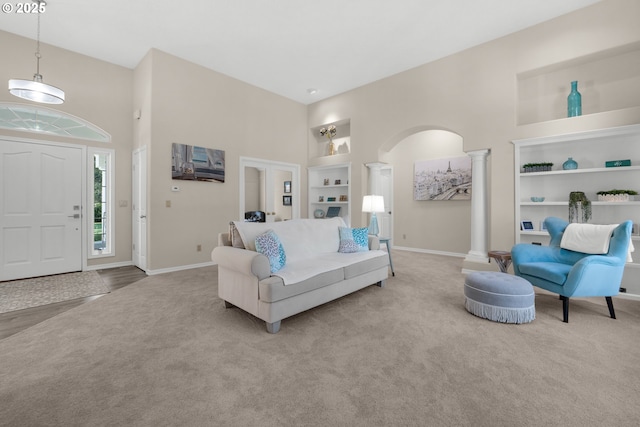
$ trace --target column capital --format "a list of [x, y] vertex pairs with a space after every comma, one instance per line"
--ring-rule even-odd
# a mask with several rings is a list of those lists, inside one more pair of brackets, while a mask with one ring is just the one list
[[480, 150], [470, 151], [465, 154], [469, 155], [471, 157], [486, 157], [490, 154], [490, 150], [488, 149], [482, 149], [484, 150]]
[[385, 166], [386, 166], [390, 165], [388, 163], [376, 162], [371, 162], [369, 163], [365, 163], [365, 167], [366, 166], [371, 169], [379, 169]]

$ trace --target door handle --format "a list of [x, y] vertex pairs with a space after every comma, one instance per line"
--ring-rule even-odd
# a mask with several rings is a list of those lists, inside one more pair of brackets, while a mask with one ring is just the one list
[[147, 217], [146, 215], [141, 215], [140, 218], [143, 219]]
[[73, 214], [75, 215], [70, 215], [68, 216], [69, 218], [78, 219], [80, 218], [80, 214]]

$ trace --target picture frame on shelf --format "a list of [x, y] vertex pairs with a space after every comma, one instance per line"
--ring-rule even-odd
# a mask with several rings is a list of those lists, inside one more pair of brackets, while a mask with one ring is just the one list
[[340, 195], [339, 200], [340, 202], [344, 202], [348, 201], [348, 199], [347, 195]]
[[286, 206], [292, 206], [292, 196], [284, 195], [283, 198], [283, 205]]
[[336, 183], [333, 185], [341, 185], [341, 180], [339, 179], [337, 179], [333, 182]]
[[327, 178], [324, 179], [324, 183], [325, 187], [327, 185], [329, 185], [330, 180]]
[[520, 227], [521, 231], [534, 231], [535, 229], [533, 223], [533, 221], [529, 220], [522, 220], [520, 223]]
[[322, 195], [321, 194], [318, 198], [318, 202], [324, 202], [324, 196]]
[[546, 228], [544, 220], [542, 220], [541, 222], [540, 220], [540, 225], [539, 230], [542, 231], [547, 231], [547, 228]]
[[340, 210], [341, 208], [338, 206], [332, 206], [327, 209], [326, 217], [329, 218], [335, 217], [339, 216]]
[[632, 235], [636, 235], [636, 236], [640, 235], [640, 224], [636, 223], [633, 223], [632, 226]]
[[329, 202], [334, 202], [336, 201], [336, 197], [328, 197], [327, 200]]
[[291, 181], [284, 181], [284, 193], [291, 193]]

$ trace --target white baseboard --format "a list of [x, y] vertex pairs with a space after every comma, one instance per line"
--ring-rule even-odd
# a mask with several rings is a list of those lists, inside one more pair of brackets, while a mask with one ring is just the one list
[[154, 275], [172, 272], [174, 272], [192, 269], [210, 266], [217, 265], [212, 262], [208, 262], [204, 263], [179, 266], [161, 269], [150, 270], [146, 270], [147, 275]]
[[397, 246], [393, 246], [391, 250], [397, 250], [413, 252], [424, 253], [438, 255], [457, 257], [461, 258], [465, 258], [466, 254], [455, 253], [451, 252], [437, 251], [425, 249]]

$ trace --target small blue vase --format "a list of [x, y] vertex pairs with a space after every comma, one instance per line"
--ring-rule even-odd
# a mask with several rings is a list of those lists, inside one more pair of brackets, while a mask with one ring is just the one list
[[566, 170], [573, 170], [578, 168], [578, 163], [571, 158], [573, 157], [569, 157], [568, 160], [563, 163], [563, 169]]
[[568, 117], [581, 116], [582, 113], [581, 108], [581, 94], [578, 92], [577, 87], [578, 81], [571, 81], [571, 91], [567, 99], [567, 105]]

